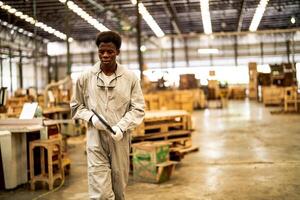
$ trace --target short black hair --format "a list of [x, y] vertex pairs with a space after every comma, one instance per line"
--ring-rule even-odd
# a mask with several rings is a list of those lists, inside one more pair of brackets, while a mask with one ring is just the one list
[[99, 47], [100, 43], [105, 42], [103, 43], [107, 43], [111, 42], [115, 45], [118, 50], [120, 49], [122, 41], [121, 37], [117, 32], [111, 31], [106, 31], [98, 33], [96, 39], [95, 44], [96, 42], [97, 47]]

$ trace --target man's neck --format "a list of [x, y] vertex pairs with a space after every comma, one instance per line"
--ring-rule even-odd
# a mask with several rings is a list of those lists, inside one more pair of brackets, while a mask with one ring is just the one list
[[100, 66], [101, 69], [105, 75], [109, 76], [113, 74], [116, 70], [117, 68], [117, 64], [115, 64], [114, 67], [110, 66], [105, 67], [107, 66]]

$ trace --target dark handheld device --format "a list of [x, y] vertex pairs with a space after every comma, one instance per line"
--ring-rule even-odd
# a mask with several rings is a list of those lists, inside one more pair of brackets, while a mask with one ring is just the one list
[[95, 110], [91, 109], [91, 110], [97, 117], [104, 125], [107, 129], [115, 135], [116, 134], [112, 128], [107, 122], [108, 121], [104, 120], [100, 115], [99, 116]]

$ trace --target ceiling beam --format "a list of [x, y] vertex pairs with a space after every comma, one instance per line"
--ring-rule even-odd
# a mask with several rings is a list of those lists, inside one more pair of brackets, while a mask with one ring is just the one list
[[239, 15], [237, 28], [237, 32], [240, 32], [242, 28], [242, 24], [244, 16], [245, 4], [246, 0], [242, 0], [242, 2]]
[[167, 13], [170, 15], [171, 19], [172, 26], [173, 26], [177, 34], [182, 35], [182, 31], [179, 25], [179, 21], [178, 19], [177, 12], [174, 6], [170, 0], [165, 0], [166, 5], [164, 7]]

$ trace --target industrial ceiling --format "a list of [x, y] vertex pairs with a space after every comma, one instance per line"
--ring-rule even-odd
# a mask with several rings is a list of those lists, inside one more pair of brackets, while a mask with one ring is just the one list
[[[63, 33], [69, 33], [69, 36], [76, 40], [85, 40], [94, 39], [98, 30], [67, 7], [67, 5], [58, 0], [0, 0], [5, 4]], [[200, 4], [200, 0], [143, 0], [142, 2], [162, 30], [166, 35], [175, 34], [198, 34], [204, 32], [202, 22]], [[133, 36], [135, 31], [136, 15], [136, 8], [130, 0], [72, 0], [76, 5], [111, 30], [118, 31], [124, 34]], [[212, 29], [212, 33], [221, 32], [229, 32], [248, 31], [252, 19], [258, 4], [260, 0], [209, 0], [209, 6]], [[269, 0], [261, 21], [257, 30], [300, 28], [300, 0]], [[3, 9], [0, 9], [0, 20], [33, 33], [35, 28], [34, 24], [21, 19]], [[36, 34], [50, 41], [62, 40], [40, 28], [36, 28]], [[155, 36], [153, 32], [142, 18], [141, 23], [142, 34], [145, 36]], [[293, 23], [290, 22], [292, 17], [297, 20]], [[4, 26], [0, 24], [0, 27]]]

